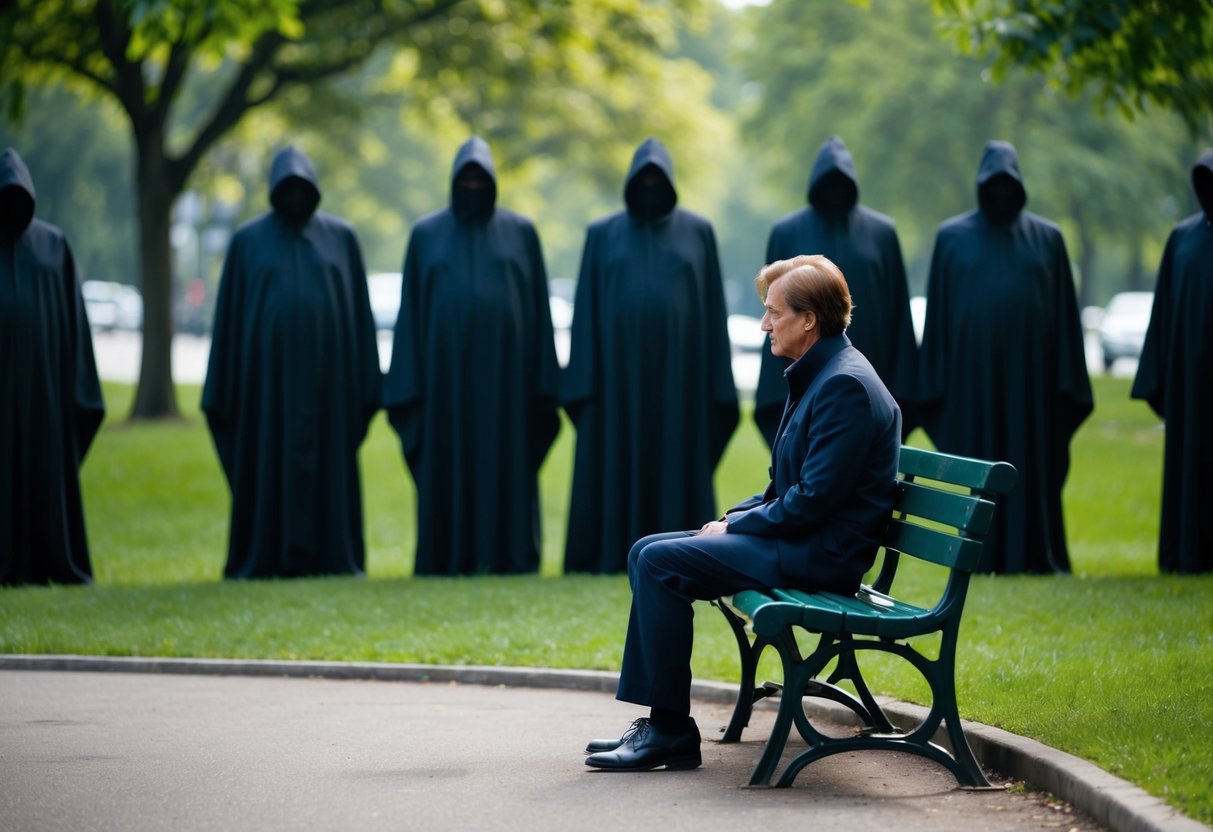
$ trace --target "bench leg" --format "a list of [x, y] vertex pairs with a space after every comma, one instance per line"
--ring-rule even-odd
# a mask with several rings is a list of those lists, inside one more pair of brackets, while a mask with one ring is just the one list
[[744, 622], [723, 603], [714, 602], [728, 622], [738, 644], [741, 674], [737, 699], [732, 717], [721, 739], [722, 743], [735, 743], [740, 741], [743, 730], [748, 726], [754, 702], [769, 693], [756, 687], [756, 676], [758, 660], [768, 643], [764, 640], [757, 638], [751, 643], [746, 633]]
[[[763, 751], [749, 782], [750, 786], [769, 786], [783, 754], [792, 725], [797, 724], [803, 735], [804, 729], [800, 724], [805, 718], [800, 695], [792, 695], [787, 692], [804, 690], [812, 675], [805, 672], [805, 662], [801, 660], [797, 646], [789, 628], [784, 630], [773, 642], [782, 661], [784, 677], [784, 693], [781, 697], [775, 721]], [[806, 734], [806, 741], [812, 741]]]
[[955, 667], [956, 627], [944, 632], [939, 656], [933, 665], [934, 672], [928, 677], [936, 705], [941, 711], [952, 750], [952, 756], [955, 762], [954, 773], [962, 786], [977, 788], [991, 787], [964, 734], [959, 714], [955, 691]]
[[[866, 712], [859, 711], [850, 703], [819, 693], [814, 695], [834, 699], [849, 707], [863, 718], [869, 730], [880, 733], [895, 733], [899, 730], [890, 722], [866, 684], [852, 650], [846, 650], [839, 653], [836, 668], [826, 681], [832, 686], [842, 679], [851, 681]], [[853, 640], [850, 635], [842, 637], [842, 641], [849, 642]]]

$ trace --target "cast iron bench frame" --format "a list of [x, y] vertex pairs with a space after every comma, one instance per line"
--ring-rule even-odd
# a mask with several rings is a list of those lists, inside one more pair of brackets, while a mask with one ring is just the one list
[[[875, 581], [850, 597], [827, 592], [806, 592], [794, 589], [748, 590], [714, 601], [732, 628], [740, 651], [741, 677], [737, 704], [721, 742], [738, 742], [758, 699], [779, 693], [780, 702], [774, 726], [750, 780], [750, 786], [768, 786], [777, 769], [793, 723], [809, 747], [787, 765], [776, 785], [788, 788], [803, 768], [819, 758], [847, 751], [877, 749], [911, 752], [948, 767], [962, 787], [990, 787], [963, 733], [956, 699], [954, 669], [958, 632], [971, 574], [979, 564], [983, 538], [991, 523], [997, 497], [1011, 492], [1017, 477], [1017, 470], [1007, 462], [990, 462], [902, 446], [900, 456], [897, 500], [883, 542], [884, 558]], [[857, 653], [867, 650], [899, 655], [920, 672], [931, 689], [931, 706], [922, 723], [905, 733], [896, 728], [874, 698], [859, 669]], [[902, 554], [949, 568], [944, 594], [932, 608], [916, 607], [889, 595]], [[814, 729], [802, 705], [802, 696], [821, 697], [844, 705], [858, 715], [865, 727], [856, 736], [830, 737]], [[759, 658], [767, 646], [776, 649], [783, 667], [784, 683], [754, 686]], [[933, 660], [907, 642], [940, 633], [938, 656]], [[809, 656], [803, 656], [793, 630], [798, 627], [819, 637]], [[952, 753], [931, 740], [944, 722]], [[835, 657], [838, 663], [824, 681], [816, 679]], [[857, 696], [836, 685], [845, 679], [854, 686]]]

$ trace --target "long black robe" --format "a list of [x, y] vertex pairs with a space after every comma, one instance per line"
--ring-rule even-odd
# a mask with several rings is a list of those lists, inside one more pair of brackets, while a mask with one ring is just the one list
[[[422, 218], [411, 232], [404, 264], [401, 307], [395, 329], [391, 367], [384, 382], [384, 405], [401, 440], [404, 455], [417, 487], [418, 531], [415, 574], [527, 573], [537, 571], [541, 554], [537, 472], [559, 428], [556, 399], [558, 378], [548, 285], [538, 234], [529, 219], [496, 205], [496, 175], [490, 151], [484, 140], [474, 136], [459, 149], [453, 166], [451, 206]], [[460, 205], [454, 181], [471, 164], [480, 167], [491, 181], [484, 202], [465, 211]]]
[[[915, 426], [914, 407], [918, 355], [910, 311], [907, 279], [899, 240], [892, 219], [860, 204], [858, 181], [853, 158], [840, 137], [831, 137], [819, 151], [808, 182], [808, 206], [779, 220], [770, 232], [766, 254], [766, 264], [804, 254], [822, 254], [834, 262], [843, 271], [855, 308], [847, 334], [853, 345], [866, 356], [897, 401], [903, 415], [903, 439]], [[783, 374], [791, 362], [771, 354], [769, 336], [764, 342], [755, 400], [754, 420], [767, 442], [771, 446], [785, 405], [787, 387]]]
[[1160, 536], [1158, 553], [1160, 569], [1165, 572], [1198, 573], [1213, 571], [1213, 483], [1209, 480], [1213, 465], [1213, 433], [1209, 428], [1213, 405], [1213, 259], [1213, 150], [1202, 155], [1192, 170], [1193, 183], [1202, 211], [1180, 222], [1169, 236], [1158, 272], [1153, 310], [1131, 396], [1146, 400], [1166, 424]]
[[936, 445], [942, 452], [1012, 463], [1019, 471], [1017, 488], [1000, 503], [985, 545], [980, 570], [1004, 573], [1069, 571], [1061, 495], [1069, 465], [1069, 441], [1093, 406], [1070, 262], [1060, 230], [1052, 223], [1022, 209], [1027, 199], [1014, 148], [1005, 142], [988, 143], [978, 173], [979, 209], [945, 221], [938, 230], [930, 269], [920, 382], [923, 424]]
[[211, 354], [201, 402], [233, 497], [226, 576], [233, 578], [286, 577], [363, 572], [365, 553], [357, 452], [378, 404], [381, 377], [364, 265], [355, 233], [344, 221], [314, 210], [320, 197], [312, 164], [302, 152], [291, 146], [275, 155], [269, 184], [274, 210], [240, 227], [232, 238], [219, 287]]
[[24, 161], [12, 148], [0, 155], [0, 584], [90, 582], [92, 576], [79, 481], [79, 467], [103, 419], [104, 409], [87, 318], [70, 248], [61, 230], [34, 217], [36, 193]]
[[[672, 164], [664, 146], [650, 137], [636, 151], [624, 190], [628, 210], [594, 222], [588, 229], [575, 298], [569, 364], [563, 377], [562, 400], [578, 431], [565, 561], [565, 571], [606, 573], [624, 571], [629, 548], [636, 539], [654, 532], [696, 528], [716, 516], [712, 475], [738, 419], [737, 395], [733, 380], [722, 285], [715, 236], [708, 220], [677, 207]], [[660, 172], [656, 205], [639, 185], [646, 167]]]

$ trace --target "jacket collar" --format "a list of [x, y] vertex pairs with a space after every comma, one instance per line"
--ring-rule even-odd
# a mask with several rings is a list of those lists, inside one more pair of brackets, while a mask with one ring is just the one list
[[790, 396], [794, 399], [799, 399], [829, 361], [851, 343], [845, 332], [838, 335], [824, 337], [818, 341], [802, 356], [789, 367], [784, 374], [788, 384]]

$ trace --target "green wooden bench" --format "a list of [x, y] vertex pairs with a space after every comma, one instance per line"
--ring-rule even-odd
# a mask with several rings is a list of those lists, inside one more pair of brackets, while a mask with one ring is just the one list
[[[962, 732], [955, 692], [954, 669], [958, 633], [971, 573], [978, 566], [983, 537], [992, 522], [996, 498], [1011, 491], [1018, 474], [1013, 466], [904, 447], [900, 455], [897, 504], [883, 542], [884, 557], [876, 580], [849, 597], [827, 592], [806, 592], [794, 589], [748, 590], [714, 602], [731, 625], [740, 650], [741, 678], [737, 705], [722, 742], [739, 742], [757, 700], [776, 693], [781, 697], [775, 724], [750, 781], [751, 786], [769, 785], [782, 757], [793, 724], [809, 747], [788, 763], [776, 785], [787, 788], [806, 765], [825, 756], [854, 750], [883, 749], [915, 753], [946, 765], [963, 787], [990, 786]], [[877, 703], [860, 671], [857, 655], [862, 651], [880, 651], [902, 657], [922, 674], [932, 691], [931, 708], [923, 721], [907, 733], [896, 728]], [[949, 576], [942, 595], [933, 607], [923, 609], [890, 596], [901, 555], [917, 558], [948, 568]], [[829, 737], [814, 729], [803, 706], [802, 696], [822, 697], [849, 707], [862, 721], [864, 728], [855, 736]], [[758, 660], [767, 647], [776, 649], [783, 667], [784, 684], [755, 685]], [[795, 638], [797, 628], [817, 636], [816, 647], [805, 657]], [[952, 753], [931, 740], [944, 722]], [[938, 645], [937, 657], [930, 658], [913, 645]], [[818, 678], [835, 658], [833, 669], [824, 680]], [[856, 694], [837, 685], [848, 680]]]

